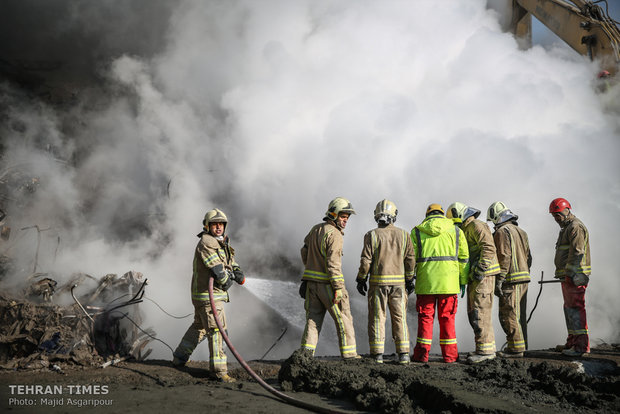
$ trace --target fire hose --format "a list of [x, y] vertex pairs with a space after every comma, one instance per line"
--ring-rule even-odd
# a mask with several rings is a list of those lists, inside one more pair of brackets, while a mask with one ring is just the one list
[[307, 409], [318, 413], [335, 414], [346, 414], [349, 412], [340, 410], [322, 407], [296, 399], [277, 390], [268, 384], [257, 374], [251, 369], [247, 363], [236, 350], [227, 335], [221, 324], [216, 308], [213, 293], [214, 278], [209, 278], [209, 299], [214, 318], [220, 332], [224, 340], [235, 357], [240, 364], [248, 373], [252, 378], [256, 381], [266, 390], [287, 403], [298, 407]]

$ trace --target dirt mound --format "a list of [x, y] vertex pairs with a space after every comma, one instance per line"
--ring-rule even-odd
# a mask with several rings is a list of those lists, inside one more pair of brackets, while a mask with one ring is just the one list
[[422, 364], [415, 363], [405, 366], [394, 363], [376, 364], [368, 358], [355, 361], [329, 360], [314, 358], [302, 351], [297, 351], [283, 363], [278, 377], [284, 390], [314, 392], [331, 398], [349, 398], [358, 409], [388, 413], [459, 412], [520, 413], [526, 410], [549, 413], [565, 412], [596, 413], [618, 412], [620, 408], [620, 371], [617, 364], [620, 350], [616, 349], [608, 359], [608, 353], [598, 353], [594, 350], [587, 363], [604, 365], [606, 374], [602, 376], [593, 376], [586, 373], [582, 362], [575, 362], [560, 358], [543, 360], [527, 357], [522, 360], [495, 359], [478, 365], [448, 364], [437, 362]]

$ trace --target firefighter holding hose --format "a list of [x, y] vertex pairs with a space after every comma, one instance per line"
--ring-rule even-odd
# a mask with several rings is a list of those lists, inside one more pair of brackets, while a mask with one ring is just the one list
[[227, 358], [223, 348], [222, 336], [215, 321], [209, 298], [209, 279], [214, 277], [214, 298], [215, 306], [222, 328], [226, 330], [226, 320], [224, 312], [224, 303], [229, 301], [228, 290], [234, 281], [242, 285], [245, 281], [245, 277], [239, 266], [234, 259], [234, 250], [229, 244], [228, 236], [224, 235], [228, 221], [226, 215], [220, 210], [216, 208], [207, 212], [203, 220], [204, 230], [198, 235], [200, 239], [195, 250], [193, 265], [193, 275], [191, 285], [192, 302], [195, 310], [194, 320], [186, 332], [173, 354], [173, 366], [184, 366], [198, 344], [206, 338], [208, 342], [210, 354], [209, 365], [216, 378], [223, 382], [235, 382], [234, 378], [230, 377], [227, 372]]

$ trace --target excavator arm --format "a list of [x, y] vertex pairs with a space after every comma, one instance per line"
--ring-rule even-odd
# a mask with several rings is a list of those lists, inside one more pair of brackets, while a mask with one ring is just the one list
[[510, 30], [518, 37], [525, 40], [526, 44], [531, 45], [531, 16], [535, 17], [577, 52], [594, 60], [599, 61], [602, 69], [608, 71], [613, 77], [620, 69], [620, 30], [616, 22], [605, 12], [591, 1], [579, 0], [530, 0], [510, 0], [512, 4], [512, 13], [510, 23]]

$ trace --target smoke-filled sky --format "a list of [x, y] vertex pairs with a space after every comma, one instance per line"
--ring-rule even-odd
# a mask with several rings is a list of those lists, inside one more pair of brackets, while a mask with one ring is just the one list
[[[399, 206], [397, 225], [409, 230], [422, 220], [428, 203], [462, 201], [483, 211], [494, 201], [503, 200], [520, 218], [519, 223], [529, 234], [533, 257], [532, 278], [552, 278], [554, 247], [559, 229], [547, 211], [551, 199], [565, 196], [591, 232], [593, 274], [586, 300], [592, 339], [610, 342], [619, 339], [620, 287], [615, 261], [620, 209], [620, 126], [618, 88], [598, 95], [592, 86], [598, 67], [561, 44], [520, 51], [514, 38], [500, 29], [500, 16], [482, 0], [430, 2], [402, 1], [110, 1], [95, 5], [88, 1], [6, 1], [0, 23], [0, 58], [6, 79], [1, 84], [3, 171], [16, 170], [40, 178], [35, 193], [22, 192], [2, 201], [13, 228], [10, 252], [20, 258], [22, 269], [31, 266], [36, 231], [18, 231], [32, 224], [53, 228], [43, 238], [40, 267], [61, 279], [79, 270], [95, 276], [137, 270], [149, 277], [148, 295], [176, 314], [192, 312], [189, 294], [193, 251], [205, 212], [217, 206], [229, 216], [228, 233], [248, 276], [296, 281], [300, 276], [299, 250], [309, 227], [320, 221], [330, 200], [339, 195], [351, 200], [357, 211], [346, 228], [343, 271], [358, 310], [354, 315], [356, 326], [366, 327], [366, 313], [354, 286], [364, 233], [374, 227], [372, 212], [378, 200], [389, 198]], [[559, 285], [546, 285], [530, 326], [530, 348], [552, 347], [566, 338]], [[152, 311], [146, 321], [174, 348], [186, 327]], [[457, 329], [461, 350], [473, 349], [473, 336], [461, 301]], [[233, 297], [227, 308], [231, 318], [249, 318]], [[358, 333], [359, 352], [368, 352], [367, 337]], [[530, 310], [540, 285], [530, 284]], [[500, 347], [505, 336], [496, 322], [496, 341]], [[169, 351], [162, 347], [152, 355], [167, 359]], [[43, 76], [43, 82], [25, 76]]]

